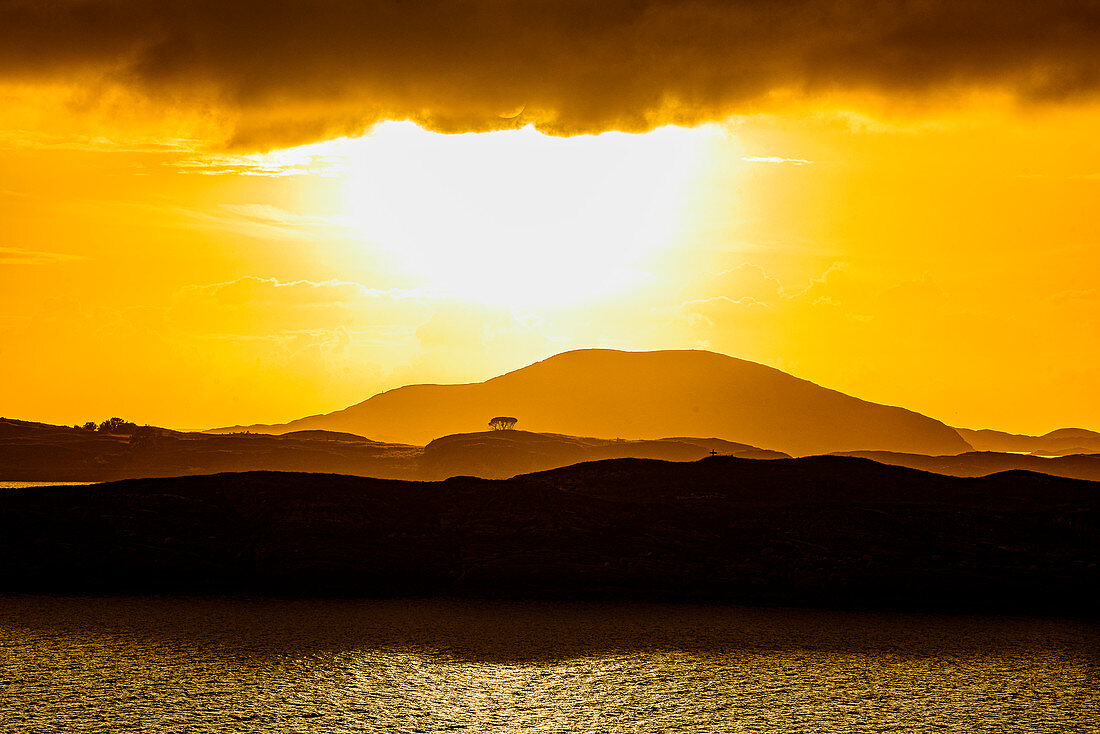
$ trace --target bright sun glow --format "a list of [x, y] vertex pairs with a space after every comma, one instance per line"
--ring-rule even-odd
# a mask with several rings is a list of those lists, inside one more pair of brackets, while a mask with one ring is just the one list
[[679, 226], [689, 185], [712, 129], [665, 127], [643, 135], [615, 133], [567, 138], [544, 136], [532, 128], [480, 134], [445, 135], [428, 132], [410, 123], [385, 123], [363, 138], [345, 141], [340, 153], [347, 159], [347, 205], [349, 217], [366, 243], [392, 252], [396, 261], [426, 287], [484, 301], [510, 304], [573, 302], [622, 288], [644, 277], [647, 257], [658, 249], [671, 244]]

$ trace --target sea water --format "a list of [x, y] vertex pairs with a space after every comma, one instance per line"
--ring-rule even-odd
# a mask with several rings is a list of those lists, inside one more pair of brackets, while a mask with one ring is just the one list
[[94, 484], [91, 482], [77, 482], [55, 481], [0, 481], [0, 490], [64, 485], [62, 486], [80, 486]]
[[695, 732], [1100, 732], [1100, 631], [1091, 622], [1032, 618], [861, 613], [685, 605], [404, 600], [371, 601], [169, 597], [113, 598], [0, 595], [0, 731], [7, 732]]

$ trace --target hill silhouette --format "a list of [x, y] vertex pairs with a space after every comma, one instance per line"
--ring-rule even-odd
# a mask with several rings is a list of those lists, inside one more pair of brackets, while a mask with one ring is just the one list
[[48, 487], [0, 492], [0, 591], [256, 591], [286, 594], [423, 595], [704, 599], [742, 604], [961, 609], [1096, 615], [1100, 484], [1013, 471], [977, 479], [947, 477], [850, 457], [824, 456], [768, 461], [713, 457], [689, 463], [626, 459], [591, 462], [501, 481], [459, 476], [442, 482], [409, 482], [330, 475], [263, 472], [129, 481], [89, 487]]
[[709, 436], [797, 455], [857, 450], [882, 450], [931, 454], [961, 453], [972, 449], [954, 430], [938, 421], [909, 410], [867, 402], [754, 362], [697, 350], [640, 352], [593, 349], [567, 352], [481, 383], [454, 385], [412, 385], [385, 392], [341, 411], [299, 419], [286, 424], [248, 426], [247, 430], [274, 433], [303, 429], [346, 431], [389, 442], [424, 444], [442, 434], [462, 433], [483, 425], [494, 415], [517, 416], [521, 427], [536, 432], [611, 438], [657, 439], [667, 435]]

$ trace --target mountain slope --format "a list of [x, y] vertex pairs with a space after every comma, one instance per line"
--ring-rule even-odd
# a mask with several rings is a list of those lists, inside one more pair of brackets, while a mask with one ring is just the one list
[[867, 402], [756, 363], [704, 351], [625, 352], [610, 350], [580, 350], [561, 354], [481, 383], [458, 385], [412, 385], [392, 390], [338, 412], [300, 419], [280, 426], [249, 426], [252, 431], [279, 433], [289, 430], [317, 429], [352, 432], [378, 440], [423, 444], [440, 435], [478, 430], [494, 415], [515, 415], [525, 430], [607, 438], [655, 439], [671, 435], [710, 436], [798, 455], [857, 450], [880, 450], [933, 454], [953, 454], [970, 450], [970, 446], [952, 429], [938, 421], [904, 409]]

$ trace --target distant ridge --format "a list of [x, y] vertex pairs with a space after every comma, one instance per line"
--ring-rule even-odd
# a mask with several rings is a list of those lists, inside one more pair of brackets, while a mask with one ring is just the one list
[[454, 385], [413, 385], [387, 391], [343, 410], [280, 424], [215, 429], [217, 433], [238, 430], [271, 433], [308, 429], [350, 432], [383, 441], [424, 444], [440, 435], [463, 433], [482, 428], [493, 415], [515, 415], [524, 430], [608, 438], [656, 439], [670, 435], [709, 436], [797, 455], [863, 450], [878, 450], [939, 455], [967, 452], [972, 448], [955, 430], [938, 421], [909, 410], [868, 402], [815, 384], [764, 365], [711, 352], [694, 350], [638, 352], [593, 349], [566, 352], [481, 383]]
[[1100, 453], [1100, 433], [1082, 428], [1068, 428], [1058, 429], [1039, 436], [1016, 434], [987, 429], [977, 430], [957, 428], [957, 432], [978, 451], [1010, 452], [1054, 456]]
[[960, 477], [980, 477], [1006, 471], [1023, 470], [1055, 476], [1093, 481], [1100, 481], [1100, 454], [1082, 454], [1047, 457], [1038, 455], [984, 451], [945, 456], [934, 456], [876, 451], [844, 452], [840, 455], [870, 459], [882, 464], [907, 467], [919, 470]]

